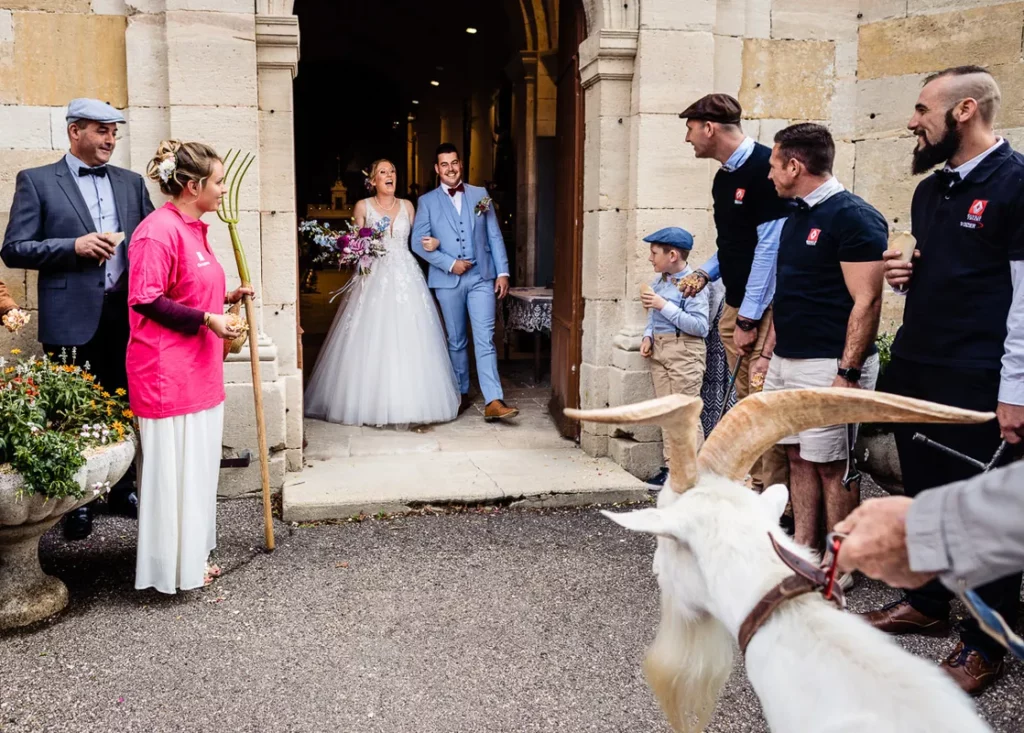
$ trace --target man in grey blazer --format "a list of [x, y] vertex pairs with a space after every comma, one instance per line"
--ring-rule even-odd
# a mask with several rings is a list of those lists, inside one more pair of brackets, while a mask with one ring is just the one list
[[[126, 122], [118, 110], [96, 99], [74, 99], [68, 105], [67, 117], [70, 152], [55, 163], [18, 172], [14, 198], [0, 256], [8, 267], [38, 270], [39, 339], [47, 353], [75, 352], [77, 365], [88, 363], [97, 380], [110, 392], [127, 387], [125, 359], [129, 334], [127, 296], [128, 269], [127, 248], [134, 229], [154, 208], [141, 175], [108, 164], [116, 145], [117, 124]], [[91, 513], [88, 505], [65, 519], [65, 534], [70, 540], [85, 537], [91, 530]], [[111, 503], [132, 514], [134, 506], [130, 476], [112, 492]]]

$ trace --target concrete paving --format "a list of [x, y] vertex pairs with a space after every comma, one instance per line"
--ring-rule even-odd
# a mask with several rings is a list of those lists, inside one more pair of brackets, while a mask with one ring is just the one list
[[[101, 516], [90, 540], [65, 544], [55, 532], [43, 539], [43, 566], [69, 583], [72, 605], [55, 620], [0, 637], [0, 730], [4, 733], [140, 733], [189, 732], [528, 733], [541, 732], [668, 733], [668, 727], [644, 683], [639, 664], [657, 621], [657, 590], [650, 569], [654, 540], [619, 529], [592, 509], [530, 511], [502, 509], [303, 526], [277, 525], [278, 549], [270, 556], [257, 549], [262, 535], [259, 503], [241, 499], [219, 505], [219, 560], [225, 575], [211, 587], [172, 597], [133, 590], [135, 527], [131, 520]], [[715, 733], [765, 733], [760, 707], [741, 669], [736, 669], [708, 731]], [[998, 733], [1018, 732], [1024, 715], [1024, 672], [1013, 662], [1006, 678], [977, 704]], [[864, 581], [851, 594], [854, 611], [870, 608], [894, 597], [895, 591]], [[952, 640], [908, 639], [902, 642], [915, 653], [937, 660], [951, 648]]]
[[547, 410], [549, 391], [545, 388], [514, 388], [506, 391], [507, 400], [520, 408], [520, 417], [508, 423], [485, 423], [481, 398], [464, 414], [451, 423], [400, 430], [338, 425], [314, 420], [306, 420], [305, 470], [286, 481], [283, 493], [283, 513], [287, 522], [345, 518], [363, 513], [400, 512], [424, 505], [459, 503], [522, 503], [529, 506], [562, 506], [644, 499], [648, 487], [609, 459], [588, 457], [573, 442], [559, 435]]

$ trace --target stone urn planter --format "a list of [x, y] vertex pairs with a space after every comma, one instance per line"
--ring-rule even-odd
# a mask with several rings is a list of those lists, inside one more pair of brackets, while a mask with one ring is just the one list
[[136, 455], [134, 437], [121, 442], [88, 450], [84, 453], [87, 462], [74, 477], [86, 492], [82, 498], [49, 499], [36, 493], [19, 498], [17, 494], [23, 479], [6, 464], [0, 467], [0, 629], [19, 627], [48, 617], [62, 610], [68, 603], [68, 589], [60, 580], [44, 573], [40, 565], [38, 548], [41, 536], [70, 511], [92, 501], [102, 493], [91, 488], [98, 484], [116, 483], [127, 471]]

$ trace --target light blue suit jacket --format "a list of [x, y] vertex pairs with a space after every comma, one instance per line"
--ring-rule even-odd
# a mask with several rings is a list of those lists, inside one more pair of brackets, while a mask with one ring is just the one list
[[[472, 260], [484, 280], [495, 280], [498, 274], [508, 273], [507, 253], [493, 206], [485, 213], [478, 216], [475, 212], [476, 204], [486, 196], [486, 189], [464, 183], [463, 206], [461, 217], [456, 210], [446, 190], [441, 186], [419, 197], [411, 239], [411, 248], [415, 254], [429, 263], [428, 284], [431, 288], [446, 289], [458, 286], [459, 277], [449, 271], [456, 259]], [[440, 246], [433, 253], [423, 250], [421, 239], [426, 236], [432, 236], [440, 240]], [[463, 231], [469, 241], [463, 242]]]

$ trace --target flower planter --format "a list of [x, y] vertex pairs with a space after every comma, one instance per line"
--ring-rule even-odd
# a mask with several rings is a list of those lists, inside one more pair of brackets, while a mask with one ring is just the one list
[[66, 513], [97, 498], [101, 492], [89, 488], [97, 484], [116, 483], [127, 471], [136, 455], [134, 439], [86, 451], [86, 463], [74, 477], [87, 493], [81, 498], [50, 499], [38, 494], [18, 498], [17, 491], [22, 485], [21, 475], [11, 472], [9, 465], [0, 466], [0, 629], [19, 627], [48, 617], [62, 610], [68, 602], [68, 589], [59, 579], [46, 575], [40, 566], [38, 548], [40, 537]]

